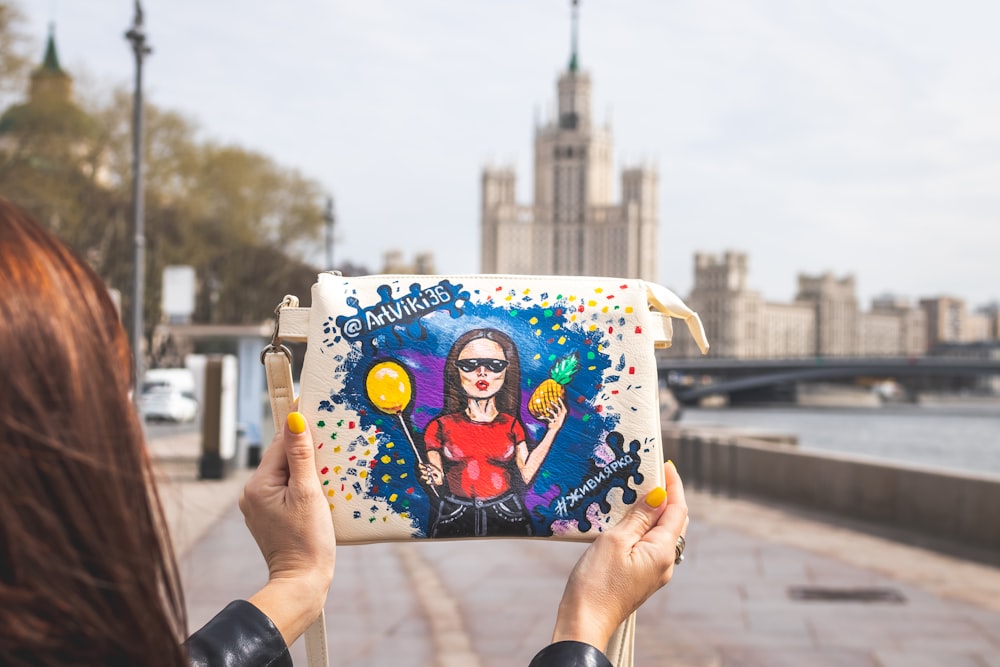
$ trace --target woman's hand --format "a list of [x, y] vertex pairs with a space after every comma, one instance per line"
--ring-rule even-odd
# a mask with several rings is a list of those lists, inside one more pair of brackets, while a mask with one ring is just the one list
[[315, 451], [311, 434], [301, 413], [292, 412], [282, 432], [276, 436], [262, 457], [259, 467], [248, 481], [239, 502], [247, 525], [267, 563], [269, 574], [269, 583], [249, 600], [273, 620], [289, 646], [320, 613], [333, 576], [336, 548], [332, 519], [315, 469]]
[[421, 479], [426, 483], [435, 486], [439, 486], [443, 484], [444, 480], [443, 472], [441, 468], [431, 463], [419, 463], [418, 467]]
[[617, 525], [598, 537], [583, 554], [570, 575], [559, 607], [553, 641], [574, 640], [590, 644], [603, 651], [616, 628], [649, 597], [669, 581], [673, 573], [677, 538], [686, 532], [688, 521], [682, 482], [673, 464], [668, 462], [665, 466], [666, 494], [662, 488], [654, 489], [628, 512]]

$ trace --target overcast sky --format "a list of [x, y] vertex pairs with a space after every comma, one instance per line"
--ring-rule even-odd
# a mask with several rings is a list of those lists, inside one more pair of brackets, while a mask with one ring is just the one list
[[[685, 297], [693, 283], [693, 253], [738, 250], [749, 254], [749, 285], [774, 302], [793, 299], [798, 273], [854, 274], [863, 305], [884, 292], [912, 298], [944, 294], [964, 297], [973, 308], [1000, 295], [1000, 2], [982, 0], [582, 0], [579, 63], [592, 75], [594, 116], [612, 126], [616, 170], [645, 160], [660, 170], [661, 281]], [[570, 19], [569, 0], [391, 0], [286, 0], [143, 0], [152, 53], [144, 71], [148, 100], [191, 117], [207, 138], [258, 150], [320, 182], [335, 197], [338, 220], [336, 255], [380, 270], [385, 250], [433, 251], [439, 273], [479, 271], [479, 178], [486, 162], [516, 166], [520, 202], [531, 200], [534, 125], [554, 107], [556, 78], [569, 61]], [[132, 82], [134, 62], [123, 34], [132, 21], [133, 0], [20, 0], [41, 55], [48, 22], [55, 21], [61, 64], [90, 88], [105, 89]]]

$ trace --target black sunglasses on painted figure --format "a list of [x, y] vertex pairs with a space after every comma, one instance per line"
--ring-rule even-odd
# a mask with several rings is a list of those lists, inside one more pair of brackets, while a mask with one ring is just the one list
[[455, 361], [455, 365], [463, 372], [473, 372], [480, 367], [485, 367], [489, 372], [498, 373], [504, 370], [508, 365], [508, 361], [500, 359], [491, 359], [485, 358], [483, 359], [472, 358], [468, 359], [459, 359]]

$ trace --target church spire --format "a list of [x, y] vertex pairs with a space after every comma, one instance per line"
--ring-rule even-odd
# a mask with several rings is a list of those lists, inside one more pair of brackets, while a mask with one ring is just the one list
[[569, 71], [573, 73], [578, 72], [578, 10], [579, 0], [572, 0], [571, 6], [572, 10], [571, 37], [571, 56], [569, 64]]
[[62, 73], [62, 69], [60, 65], [56, 49], [54, 36], [55, 28], [54, 23], [50, 23], [49, 32], [46, 49], [42, 65], [42, 69], [54, 73]]

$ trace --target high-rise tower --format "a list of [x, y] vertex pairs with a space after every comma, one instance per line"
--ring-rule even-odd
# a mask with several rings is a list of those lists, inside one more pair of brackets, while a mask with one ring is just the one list
[[658, 174], [648, 166], [625, 169], [621, 176], [621, 204], [612, 203], [612, 140], [610, 128], [594, 124], [591, 112], [591, 78], [579, 65], [577, 3], [572, 4], [572, 38], [569, 65], [557, 80], [557, 109], [555, 117], [535, 129], [534, 204], [526, 206], [515, 203], [516, 175], [511, 168], [486, 167], [482, 177], [482, 271], [489, 273], [600, 275], [658, 280]]

